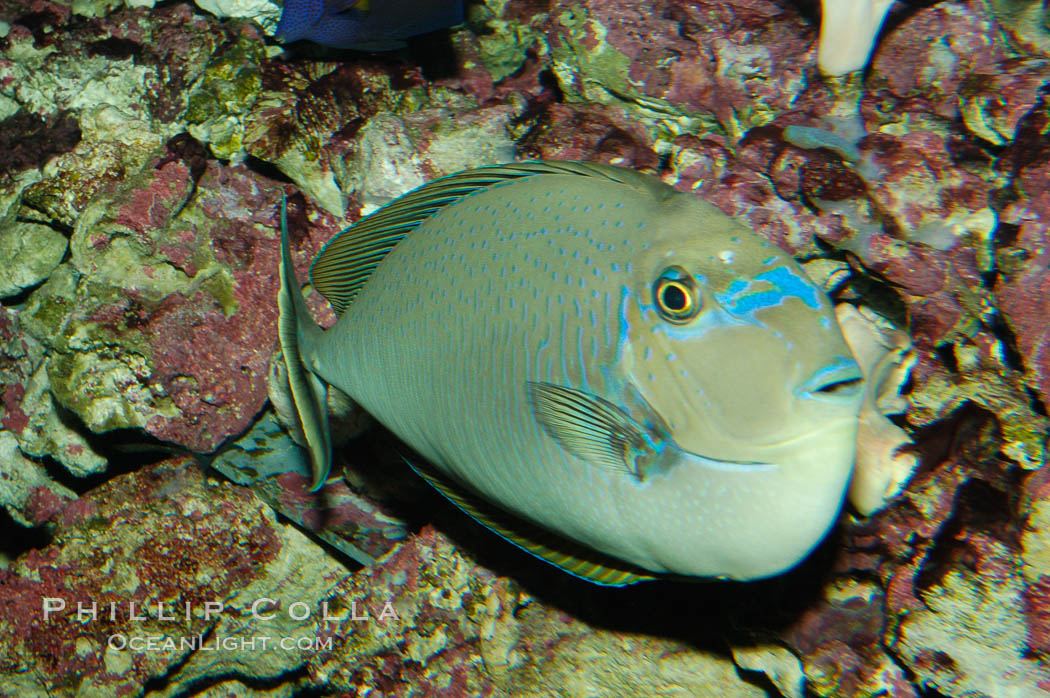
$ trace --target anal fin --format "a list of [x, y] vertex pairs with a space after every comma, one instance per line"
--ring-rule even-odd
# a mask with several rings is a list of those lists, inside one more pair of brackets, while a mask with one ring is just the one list
[[599, 585], [620, 587], [657, 579], [652, 573], [581, 545], [513, 515], [454, 482], [428, 465], [418, 465], [405, 459], [411, 468], [457, 507], [480, 523], [516, 546], [574, 576]]

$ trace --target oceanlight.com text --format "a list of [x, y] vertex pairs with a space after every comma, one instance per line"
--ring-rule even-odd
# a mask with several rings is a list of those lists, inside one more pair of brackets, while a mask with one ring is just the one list
[[197, 635], [174, 637], [162, 635], [137, 635], [113, 634], [108, 637], [107, 645], [111, 650], [140, 652], [207, 651], [215, 650], [245, 652], [275, 650], [294, 651], [331, 651], [333, 647], [333, 637], [276, 637], [264, 635], [210, 637], [203, 635]]

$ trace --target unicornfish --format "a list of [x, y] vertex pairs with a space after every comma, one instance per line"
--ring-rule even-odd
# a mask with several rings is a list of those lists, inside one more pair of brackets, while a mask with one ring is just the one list
[[412, 449], [411, 466], [460, 508], [508, 540], [576, 576], [604, 585], [623, 585], [660, 577], [755, 579], [776, 575], [794, 566], [819, 543], [838, 516], [853, 465], [864, 378], [838, 327], [830, 301], [787, 253], [698, 197], [677, 191], [653, 177], [611, 165], [550, 160], [481, 167], [435, 180], [387, 204], [330, 240], [311, 267], [311, 282], [339, 314], [335, 325], [323, 332], [311, 318], [295, 276], [286, 230], [282, 238], [279, 335], [318, 489], [330, 472], [331, 450], [325, 405], [328, 385], [349, 395]]
[[285, 0], [275, 36], [284, 43], [305, 39], [328, 47], [367, 50], [391, 50], [405, 46], [404, 39], [420, 34], [455, 25], [463, 21], [463, 0]]

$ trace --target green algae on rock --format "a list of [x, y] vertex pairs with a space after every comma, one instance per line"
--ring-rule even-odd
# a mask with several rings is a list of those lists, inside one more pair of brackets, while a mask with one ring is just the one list
[[682, 133], [724, 133], [735, 143], [747, 130], [771, 121], [806, 86], [801, 69], [808, 47], [790, 27], [802, 28], [801, 19], [769, 4], [754, 6], [746, 26], [732, 26], [733, 9], [711, 2], [696, 2], [662, 16], [628, 4], [604, 3], [583, 0], [557, 4], [551, 15], [548, 43], [555, 75], [570, 101], [618, 104], [627, 107], [650, 131], [655, 140], [669, 141]]
[[476, 36], [478, 54], [483, 65], [493, 80], [498, 82], [518, 71], [527, 60], [530, 50], [546, 50], [541, 43], [543, 35], [543, 25], [547, 18], [542, 14], [535, 14], [527, 21], [521, 21], [517, 18], [505, 16], [508, 0], [486, 0], [480, 3], [466, 5], [468, 25], [479, 27]]
[[67, 237], [51, 226], [32, 222], [15, 220], [18, 206], [14, 204], [5, 216], [0, 216], [0, 249], [4, 249], [5, 261], [0, 267], [0, 298], [11, 297], [44, 281], [63, 259], [68, 245]]
[[[836, 539], [807, 572], [814, 584], [801, 593], [787, 580], [746, 592], [750, 604], [796, 605], [786, 620], [752, 622], [758, 653], [745, 657], [740, 637], [729, 638], [738, 667], [767, 673], [785, 696], [799, 690], [831, 698], [920, 695], [923, 685], [949, 697], [1018, 687], [1038, 694], [1050, 654], [1050, 493], [1045, 466], [1050, 365], [1046, 307], [1047, 133], [1044, 8], [1038, 0], [956, 0], [910, 8], [883, 39], [862, 95], [828, 96], [816, 82], [815, 28], [790, 1], [637, 3], [633, 0], [471, 1], [480, 16], [450, 37], [452, 70], [438, 77], [426, 66], [435, 48], [391, 62], [354, 54], [327, 61], [274, 61], [260, 34], [239, 20], [222, 22], [186, 2], [99, 0], [0, 2], [0, 119], [17, 118], [0, 128], [0, 209], [57, 231], [77, 230], [70, 260], [0, 308], [0, 431], [7, 511], [15, 522], [58, 533], [52, 545], [24, 553], [0, 578], [2, 681], [40, 693], [39, 677], [58, 677], [51, 694], [138, 692], [151, 680], [156, 693], [236, 691], [246, 695], [371, 690], [394, 696], [431, 691], [555, 695], [570, 688], [617, 695], [639, 686], [653, 695], [755, 695], [754, 683], [742, 687], [719, 632], [750, 623], [737, 609], [711, 634], [686, 614], [709, 588], [690, 588], [668, 624], [620, 610], [646, 604], [644, 593], [578, 604], [572, 593], [446, 519], [404, 541], [367, 573], [320, 592], [309, 572], [334, 568], [300, 535], [283, 571], [284, 600], [326, 597], [345, 614], [355, 594], [393, 602], [412, 619], [394, 627], [337, 621], [338, 640], [326, 655], [256, 658], [246, 651], [145, 654], [104, 650], [104, 634], [76, 640], [85, 625], [34, 626], [42, 597], [69, 587], [93, 595], [103, 572], [120, 600], [129, 597], [116, 575], [139, 580], [139, 600], [182, 598], [141, 583], [179, 570], [146, 571], [132, 553], [160, 545], [187, 566], [208, 555], [215, 541], [238, 569], [278, 569], [236, 529], [244, 522], [268, 541], [267, 512], [226, 484], [191, 484], [183, 500], [177, 477], [149, 468], [74, 498], [54, 482], [52, 458], [76, 477], [99, 474], [108, 466], [64, 404], [120, 399], [122, 374], [134, 399], [130, 421], [174, 443], [207, 449], [253, 425], [266, 400], [260, 383], [242, 376], [263, 371], [268, 318], [251, 325], [243, 315], [272, 304], [266, 281], [279, 186], [289, 195], [293, 233], [303, 263], [365, 203], [440, 172], [442, 159], [418, 156], [451, 132], [439, 127], [442, 111], [497, 137], [504, 122], [520, 156], [582, 158], [627, 164], [702, 195], [816, 266], [853, 268], [852, 281], [839, 291], [847, 301], [892, 308], [920, 342], [908, 412], [899, 422], [917, 437], [920, 468], [889, 506], [863, 521], [847, 512]], [[870, 244], [838, 248], [844, 221], [812, 207], [798, 174], [836, 176], [817, 153], [784, 146], [783, 127], [812, 125], [849, 105], [870, 132], [910, 157], [873, 196]], [[101, 360], [94, 393], [59, 374], [54, 398], [50, 378], [80, 349]], [[242, 42], [249, 92], [236, 92], [237, 70], [206, 88], [202, 75]], [[911, 237], [940, 214], [930, 207], [909, 211], [921, 191], [950, 209], [951, 236], [925, 236], [942, 250]], [[184, 134], [191, 92], [200, 135], [257, 169], [215, 163], [209, 148]], [[308, 522], [321, 505], [302, 495], [300, 479], [279, 492], [285, 506]], [[307, 195], [264, 177], [265, 163], [274, 164]], [[234, 628], [251, 606], [241, 602], [212, 634]], [[255, 0], [200, 0], [226, 14]], [[363, 169], [387, 156], [402, 166], [369, 176]], [[188, 580], [181, 591], [194, 601], [209, 580]], [[974, 626], [995, 633], [1001, 647], [985, 647]], [[353, 447], [346, 459], [387, 461]], [[133, 213], [156, 195], [159, 206], [147, 216]], [[388, 149], [380, 136], [388, 124], [398, 134]], [[225, 219], [237, 230], [226, 236], [211, 222]], [[178, 359], [198, 354], [214, 371]], [[214, 561], [194, 568], [221, 578]], [[106, 502], [129, 502], [117, 516]], [[166, 632], [153, 618], [139, 625]]]
[[[42, 495], [41, 490], [46, 491], [49, 496], [72, 501], [77, 497], [71, 490], [53, 481], [42, 466], [22, 455], [16, 435], [9, 431], [0, 428], [0, 460], [3, 464], [5, 477], [0, 478], [0, 507], [19, 525], [30, 527], [43, 523], [38, 518], [38, 512], [34, 502]], [[1, 568], [4, 561], [0, 561]]]
[[367, 121], [357, 136], [356, 147], [345, 157], [340, 179], [343, 190], [352, 191], [363, 207], [372, 210], [423, 184], [427, 179], [475, 166], [504, 162], [513, 154], [514, 144], [508, 133], [514, 113], [501, 106], [473, 109], [463, 112], [442, 108], [423, 109], [402, 115], [378, 114]]
[[53, 396], [46, 365], [42, 365], [24, 384], [24, 393], [19, 406], [25, 413], [26, 424], [19, 434], [19, 448], [25, 455], [38, 458], [51, 457], [74, 476], [81, 477], [104, 472], [108, 465], [107, 460], [97, 452], [85, 436], [60, 418]]
[[977, 544], [984, 547], [981, 561], [974, 570], [954, 569], [921, 593], [923, 607], [913, 609], [897, 619], [892, 648], [901, 655], [923, 683], [948, 695], [1033, 696], [1042, 694], [1050, 678], [1050, 670], [1027, 652], [1027, 630], [1024, 618], [1025, 599], [1022, 579], [1014, 561], [1015, 553], [1002, 543], [990, 538], [975, 536]]
[[[73, 411], [93, 432], [132, 427], [198, 451], [210, 451], [231, 435], [246, 429], [266, 398], [264, 377], [269, 356], [255, 349], [255, 339], [274, 318], [272, 313], [258, 312], [260, 298], [274, 292], [273, 280], [254, 270], [267, 264], [268, 255], [256, 253], [256, 241], [273, 235], [266, 221], [265, 195], [257, 191], [243, 170], [209, 170], [200, 173], [200, 195], [190, 198], [195, 185], [193, 164], [173, 156], [158, 159], [107, 197], [97, 199], [80, 218], [72, 239], [73, 257], [30, 300], [24, 316], [26, 328], [52, 348], [47, 364], [52, 392], [63, 406]], [[227, 184], [226, 196], [218, 196], [210, 183], [221, 177]], [[239, 189], [241, 207], [229, 203], [228, 194]], [[212, 339], [221, 336], [225, 340], [217, 346]]]
[[262, 83], [260, 64], [267, 56], [261, 36], [251, 31], [244, 31], [237, 36], [236, 41], [223, 52], [210, 61], [190, 95], [184, 118], [193, 137], [209, 146], [216, 158], [229, 159], [243, 149], [243, 119], [257, 100]]

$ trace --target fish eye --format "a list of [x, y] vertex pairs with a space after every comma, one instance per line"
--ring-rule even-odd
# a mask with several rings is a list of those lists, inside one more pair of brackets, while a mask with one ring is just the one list
[[699, 290], [693, 278], [684, 270], [679, 267], [670, 267], [661, 274], [656, 281], [653, 288], [654, 302], [661, 316], [670, 322], [677, 324], [683, 324], [693, 319], [698, 313], [702, 305]]

